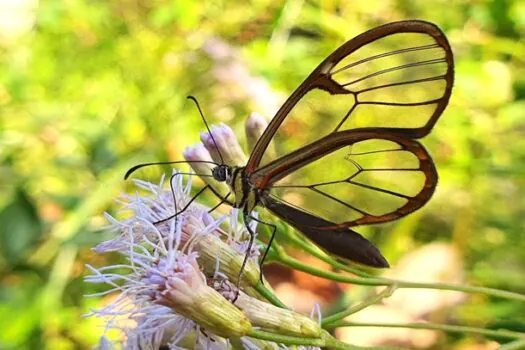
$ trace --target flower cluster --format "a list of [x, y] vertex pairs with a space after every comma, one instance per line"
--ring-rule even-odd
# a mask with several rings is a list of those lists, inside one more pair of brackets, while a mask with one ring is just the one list
[[[126, 349], [157, 349], [164, 345], [170, 349], [187, 348], [230, 349], [234, 342], [248, 349], [265, 348], [279, 348], [277, 344], [248, 337], [251, 331], [257, 329], [304, 337], [319, 337], [322, 331], [318, 323], [307, 317], [289, 310], [278, 308], [264, 301], [255, 288], [260, 282], [260, 273], [257, 260], [259, 249], [247, 246], [249, 235], [245, 225], [239, 222], [237, 210], [232, 209], [229, 215], [209, 214], [210, 209], [191, 200], [192, 179], [174, 171], [166, 187], [164, 178], [157, 184], [135, 180], [140, 192], [135, 195], [126, 195], [121, 202], [125, 210], [132, 214], [120, 221], [106, 213], [111, 229], [116, 233], [116, 237], [93, 248], [96, 253], [117, 252], [123, 257], [124, 263], [97, 268], [87, 265], [91, 273], [85, 280], [90, 283], [103, 283], [109, 285], [110, 289], [91, 296], [118, 295], [112, 302], [99, 310], [92, 310], [91, 314], [107, 318], [106, 328], [119, 328], [124, 334], [123, 344]], [[225, 161], [235, 163], [245, 157], [231, 129], [222, 125], [211, 129], [215, 140], [208, 134], [200, 135], [203, 143], [186, 150], [185, 159], [207, 160], [220, 158], [212, 141], [216, 142]], [[111, 343], [103, 336], [99, 348], [111, 348]], [[198, 168], [208, 164], [200, 163], [193, 169], [198, 173], [210, 169]], [[248, 257], [244, 270], [240, 270], [247, 253]], [[256, 222], [251, 222], [252, 232], [257, 231]], [[187, 208], [175, 216], [183, 208]]]

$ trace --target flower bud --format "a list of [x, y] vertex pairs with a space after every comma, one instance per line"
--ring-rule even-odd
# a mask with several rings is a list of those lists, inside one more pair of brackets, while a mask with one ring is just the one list
[[[214, 165], [209, 163], [204, 163], [205, 162], [213, 162], [211, 155], [201, 142], [194, 145], [186, 147], [183, 152], [183, 157], [189, 162], [194, 162], [190, 164], [191, 168], [198, 174], [211, 174], [211, 171], [214, 167]], [[198, 163], [202, 161], [203, 163]]]
[[245, 130], [249, 149], [252, 151], [256, 143], [268, 125], [267, 121], [259, 114], [254, 112], [253, 111], [248, 118], [245, 124]]
[[236, 304], [247, 316], [253, 326], [260, 327], [264, 330], [294, 336], [298, 336], [314, 338], [321, 337], [322, 329], [318, 323], [304, 315], [288, 309], [280, 308], [266, 302], [260, 301], [241, 292], [236, 302]]
[[[211, 155], [201, 142], [197, 144], [186, 148], [183, 154], [184, 158], [188, 161], [206, 161], [213, 162]], [[211, 177], [207, 176], [202, 176], [201, 179], [206, 183], [210, 185], [220, 194], [224, 197], [230, 192], [228, 185], [225, 183], [219, 182]], [[212, 170], [215, 166], [209, 163], [200, 163], [196, 162], [194, 163], [190, 163], [191, 168], [193, 169], [196, 174], [208, 175], [212, 175]]]
[[[143, 279], [143, 283], [158, 286], [159, 291], [148, 294], [159, 304], [169, 307], [179, 314], [194, 321], [201, 326], [217, 335], [224, 337], [237, 337], [245, 335], [251, 330], [251, 325], [244, 313], [237, 308], [226, 299], [222, 295], [206, 284], [206, 279], [200, 271], [195, 259], [192, 255], [187, 262], [179, 267], [180, 272], [157, 274], [152, 273]], [[159, 264], [159, 271], [164, 270], [162, 260]]]
[[[238, 252], [218, 237], [213, 235], [200, 236], [193, 249], [199, 253], [199, 262], [206, 272], [213, 273], [215, 270], [218, 262], [220, 272], [226, 275], [231, 282], [237, 283], [239, 277], [239, 273], [246, 255]], [[259, 267], [256, 261], [248, 259], [241, 276], [240, 286], [253, 286], [259, 283], [260, 274]]]
[[[249, 149], [253, 150], [257, 142], [267, 127], [268, 125], [266, 119], [259, 114], [254, 112], [250, 114], [245, 124], [245, 130]], [[261, 163], [264, 164], [270, 160], [275, 159], [276, 155], [273, 143], [271, 141], [265, 152]]]
[[234, 166], [237, 165], [243, 165], [247, 163], [247, 158], [240, 145], [236, 136], [230, 127], [224, 124], [219, 125], [215, 125], [211, 127], [211, 134], [207, 132], [201, 133], [201, 140], [205, 147], [208, 151], [215, 162], [220, 163], [224, 162], [225, 164]]

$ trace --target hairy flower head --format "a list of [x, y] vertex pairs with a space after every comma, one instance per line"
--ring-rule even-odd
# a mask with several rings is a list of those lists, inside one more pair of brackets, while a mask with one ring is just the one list
[[[248, 243], [250, 237], [245, 224], [239, 222], [238, 209], [232, 209], [229, 215], [210, 215], [209, 208], [199, 204], [191, 194], [192, 188], [191, 177], [185, 177], [175, 171], [165, 187], [164, 178], [157, 184], [135, 179], [138, 190], [135, 195], [124, 195], [120, 201], [128, 218], [118, 219], [108, 214], [109, 230], [115, 233], [115, 237], [94, 247], [96, 253], [116, 252], [122, 256], [123, 263], [100, 267], [86, 266], [92, 274], [86, 277], [86, 283], [106, 283], [111, 289], [91, 296], [117, 295], [113, 302], [100, 309], [92, 310], [91, 315], [109, 317], [106, 327], [120, 329], [125, 335], [125, 349], [157, 349], [164, 344], [174, 349], [190, 347], [213, 349], [229, 349], [240, 344], [248, 348], [259, 343], [268, 348], [279, 348], [276, 344], [246, 337], [254, 326], [269, 331], [277, 331], [283, 334], [316, 337], [321, 333], [318, 323], [290, 310], [279, 309], [257, 299], [263, 299], [254, 288], [261, 281], [258, 263], [259, 248]], [[240, 165], [247, 160], [233, 132], [225, 125], [210, 128], [213, 135], [201, 134], [202, 143], [185, 150], [184, 155], [188, 161], [223, 161]], [[210, 174], [213, 163], [190, 163], [197, 173]], [[103, 336], [99, 348], [109, 348], [111, 343]], [[252, 233], [258, 230], [254, 220], [250, 224]], [[241, 275], [241, 266], [247, 256], [247, 262]], [[256, 121], [253, 126], [260, 128], [260, 121]], [[220, 189], [220, 184], [214, 183], [214, 189]], [[232, 305], [234, 298], [239, 301]], [[202, 177], [206, 182], [210, 177]]]

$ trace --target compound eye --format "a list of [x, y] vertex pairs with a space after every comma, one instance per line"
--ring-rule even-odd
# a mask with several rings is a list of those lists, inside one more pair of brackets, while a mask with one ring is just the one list
[[224, 169], [221, 167], [216, 167], [212, 170], [212, 174], [215, 180], [220, 181], [225, 181]]
[[213, 169], [213, 177], [218, 181], [219, 181], [223, 182], [228, 180], [230, 176], [229, 175], [229, 168], [226, 166], [220, 166]]

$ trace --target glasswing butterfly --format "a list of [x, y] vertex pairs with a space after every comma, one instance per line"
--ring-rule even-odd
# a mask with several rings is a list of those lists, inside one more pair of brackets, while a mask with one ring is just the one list
[[[417, 140], [428, 134], [447, 105], [451, 94], [454, 76], [453, 55], [446, 37], [436, 25], [417, 20], [390, 23], [372, 29], [348, 41], [326, 58], [291, 95], [277, 112], [257, 142], [245, 166], [227, 166], [219, 152], [221, 163], [202, 161], [209, 164], [210, 173], [201, 175], [211, 177], [220, 183], [203, 187], [184, 208], [171, 217], [176, 216], [185, 210], [193, 200], [207, 189], [211, 189], [223, 202], [242, 209], [244, 221], [255, 220], [274, 228], [263, 262], [274, 237], [276, 227], [251, 216], [252, 210], [260, 205], [295, 228], [328, 253], [372, 267], [388, 267], [387, 261], [373, 244], [351, 228], [355, 226], [389, 222], [402, 217], [422, 207], [431, 197], [437, 184], [438, 178], [435, 166], [429, 154]], [[183, 161], [140, 164], [130, 169], [125, 178], [139, 168], [147, 165], [183, 163]], [[251, 236], [250, 248], [255, 235], [246, 224]], [[215, 146], [219, 150], [206, 122], [203, 118]], [[220, 182], [224, 182], [229, 186], [226, 193]]]

